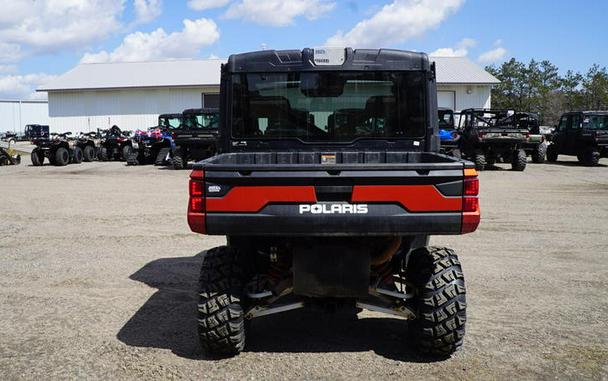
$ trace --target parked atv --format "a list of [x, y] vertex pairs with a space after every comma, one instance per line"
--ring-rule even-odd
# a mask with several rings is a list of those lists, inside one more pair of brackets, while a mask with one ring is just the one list
[[71, 163], [76, 164], [80, 164], [83, 160], [83, 152], [81, 148], [76, 145], [76, 141], [74, 139], [70, 139], [71, 132], [59, 133], [52, 133], [49, 138], [39, 138], [32, 141], [32, 144], [36, 145], [31, 154], [31, 161], [34, 166], [42, 166], [46, 157], [49, 160], [50, 164], [57, 166], [64, 166]]
[[127, 160], [127, 165], [143, 165], [148, 164], [163, 165], [167, 165], [170, 159], [170, 153], [172, 145], [172, 141], [169, 133], [157, 127], [152, 127], [148, 131], [136, 130], [132, 139], [133, 152]]
[[171, 128], [178, 128], [182, 120], [181, 114], [160, 114], [158, 121], [158, 126], [149, 128], [147, 132], [140, 130], [135, 131], [132, 141], [133, 151], [127, 160], [127, 165], [141, 165], [145, 164], [166, 165], [170, 164], [171, 160], [171, 152], [174, 146], [173, 138], [169, 130]]
[[12, 150], [11, 145], [10, 142], [8, 148], [6, 148], [0, 147], [0, 166], [9, 165], [16, 165], [20, 164], [21, 160], [21, 156], [13, 149]]
[[438, 108], [438, 116], [440, 144], [440, 152], [457, 158], [461, 158], [460, 143], [460, 132], [455, 128], [454, 111], [447, 108]]
[[97, 157], [101, 141], [101, 134], [98, 132], [91, 132], [83, 133], [81, 132], [78, 136], [76, 141], [76, 145], [82, 149], [83, 153], [83, 160], [86, 162], [90, 162], [96, 159]]
[[576, 156], [579, 162], [588, 166], [593, 166], [598, 165], [601, 157], [608, 157], [608, 111], [584, 111], [580, 112], [570, 112], [562, 115], [559, 124], [551, 137], [551, 143], [548, 147], [547, 152], [547, 160], [551, 162], [556, 162], [559, 154]]
[[477, 170], [483, 170], [488, 166], [492, 166], [498, 160], [505, 162], [511, 162], [512, 170], [523, 171], [527, 163], [527, 157], [523, 146], [529, 135], [527, 128], [521, 128], [513, 121], [512, 112], [505, 110], [477, 109], [466, 109], [461, 112], [460, 122], [461, 138], [461, 151], [466, 158], [474, 162]]
[[219, 109], [188, 109], [183, 111], [183, 122], [180, 127], [171, 129], [175, 144], [175, 148], [172, 153], [172, 163], [174, 169], [181, 169], [185, 168], [190, 160], [198, 161], [213, 156], [216, 152], [219, 127]]
[[102, 161], [118, 160], [123, 161], [127, 159], [132, 154], [133, 150], [132, 143], [128, 131], [122, 131], [118, 126], [114, 125], [110, 129], [101, 131], [102, 136], [100, 144], [98, 159]]

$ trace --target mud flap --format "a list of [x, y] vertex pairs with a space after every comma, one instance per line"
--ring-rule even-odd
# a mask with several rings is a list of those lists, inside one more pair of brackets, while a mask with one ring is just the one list
[[294, 294], [312, 297], [364, 297], [368, 295], [370, 272], [370, 254], [365, 250], [339, 245], [322, 245], [324, 246], [296, 247], [293, 252]]

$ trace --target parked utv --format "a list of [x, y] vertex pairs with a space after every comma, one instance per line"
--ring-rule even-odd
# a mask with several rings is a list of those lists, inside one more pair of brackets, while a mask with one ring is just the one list
[[178, 128], [171, 128], [171, 132], [175, 143], [175, 147], [172, 154], [172, 163], [174, 169], [181, 169], [185, 168], [190, 160], [198, 161], [214, 155], [216, 151], [219, 127], [219, 109], [188, 109], [183, 111], [183, 124]]
[[49, 137], [49, 126], [47, 125], [33, 124], [29, 124], [25, 126], [24, 135], [24, 139], [30, 141], [39, 138]]
[[463, 156], [475, 162], [476, 170], [482, 170], [493, 165], [499, 159], [505, 162], [510, 162], [514, 171], [523, 171], [527, 163], [527, 157], [523, 147], [528, 138], [528, 129], [517, 125], [512, 117], [512, 112], [505, 110], [479, 109], [467, 109], [461, 111], [460, 123], [461, 137], [461, 149]]
[[439, 108], [438, 111], [439, 136], [441, 145], [440, 152], [457, 158], [461, 158], [460, 143], [460, 133], [455, 127], [454, 111], [447, 108]]
[[461, 266], [453, 249], [427, 246], [430, 234], [463, 234], [475, 231], [479, 223], [478, 180], [473, 164], [439, 154], [435, 69], [426, 54], [393, 50], [364, 50], [325, 48], [283, 51], [264, 51], [231, 56], [221, 70], [220, 154], [194, 164], [189, 189], [188, 223], [194, 232], [212, 235], [227, 235], [227, 245], [208, 250], [202, 264], [199, 289], [198, 320], [199, 336], [203, 349], [210, 354], [233, 355], [243, 350], [249, 326], [244, 322], [262, 316], [309, 306], [331, 310], [342, 307], [356, 314], [356, 308], [383, 312], [412, 320], [407, 330], [422, 353], [447, 357], [461, 346], [465, 330], [466, 311], [465, 284]]
[[559, 124], [551, 137], [551, 143], [547, 149], [547, 160], [551, 162], [556, 162], [559, 154], [577, 156], [580, 163], [589, 166], [593, 166], [598, 165], [601, 157], [608, 157], [608, 111], [583, 111], [579, 112], [572, 112], [566, 113], [561, 116]]
[[101, 144], [101, 134], [98, 132], [89, 132], [85, 133], [81, 132], [78, 136], [76, 141], [76, 145], [83, 151], [83, 160], [86, 162], [90, 162], [96, 159], [98, 155], [98, 151]]
[[98, 159], [102, 161], [119, 160], [125, 161], [130, 156], [133, 151], [132, 143], [128, 131], [122, 131], [118, 126], [114, 125], [110, 129], [101, 131], [101, 138]]
[[48, 159], [50, 164], [57, 166], [64, 166], [71, 163], [76, 164], [80, 164], [83, 160], [83, 152], [76, 144], [75, 140], [69, 138], [72, 132], [68, 132], [64, 133], [51, 133], [49, 137], [38, 138], [33, 140], [32, 143], [36, 146], [31, 153], [31, 157], [32, 165], [37, 166], [42, 166], [46, 157]]
[[538, 114], [526, 112], [515, 112], [511, 117], [516, 126], [521, 129], [526, 129], [528, 132], [528, 137], [522, 146], [525, 151], [527, 156], [531, 156], [533, 163], [545, 163], [547, 145], [545, 140], [545, 136], [541, 132]]

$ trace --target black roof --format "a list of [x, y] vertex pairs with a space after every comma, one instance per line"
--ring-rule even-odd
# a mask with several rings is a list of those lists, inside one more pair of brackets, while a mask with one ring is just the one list
[[169, 118], [181, 118], [182, 116], [182, 114], [180, 113], [164, 113], [159, 115], [159, 119], [160, 117]]
[[301, 50], [268, 50], [231, 55], [224, 67], [230, 72], [236, 73], [243, 72], [278, 72], [301, 71], [396, 71], [429, 71], [430, 67], [428, 56], [424, 53], [387, 49], [359, 49], [345, 48], [346, 52], [345, 63], [339, 66], [319, 66], [314, 63], [314, 50], [310, 48]]
[[198, 114], [196, 115], [203, 114], [207, 114], [218, 113], [220, 109], [216, 108], [194, 108], [190, 109], [185, 109], [182, 114]]
[[606, 110], [588, 110], [586, 111], [573, 111], [564, 113], [563, 115], [581, 114], [586, 115], [608, 115], [608, 111]]

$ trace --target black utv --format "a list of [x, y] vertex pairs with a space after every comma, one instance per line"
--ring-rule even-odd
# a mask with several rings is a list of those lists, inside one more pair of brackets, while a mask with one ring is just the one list
[[493, 166], [498, 159], [512, 164], [512, 169], [516, 171], [523, 171], [527, 163], [527, 157], [523, 146], [529, 135], [528, 129], [517, 125], [513, 118], [513, 112], [505, 110], [481, 109], [467, 109], [461, 111], [460, 123], [461, 137], [461, 149], [464, 156], [474, 162], [477, 170], [482, 170], [489, 166]]
[[547, 152], [547, 160], [551, 162], [556, 162], [559, 154], [577, 156], [579, 162], [585, 165], [592, 166], [598, 165], [600, 157], [608, 157], [608, 111], [582, 111], [580, 112], [572, 112], [566, 113], [561, 116], [559, 124], [551, 137], [551, 143], [548, 147]]
[[172, 134], [175, 146], [172, 156], [173, 169], [182, 169], [186, 167], [189, 160], [198, 161], [214, 155], [216, 151], [219, 123], [219, 110], [207, 108], [205, 109], [188, 109], [183, 111], [183, 124], [178, 128], [171, 129]]
[[199, 279], [198, 333], [202, 347], [209, 355], [235, 355], [244, 349], [251, 327], [246, 322], [276, 313], [302, 308], [333, 311], [341, 307], [353, 318], [360, 308], [409, 319], [410, 340], [422, 353], [446, 358], [460, 347], [464, 338], [467, 303], [464, 276], [456, 253], [450, 248], [428, 246], [428, 237], [436, 234], [455, 235], [473, 232], [480, 221], [477, 173], [470, 162], [439, 154], [435, 68], [426, 54], [384, 49], [326, 48], [282, 51], [264, 51], [232, 55], [222, 67], [218, 154], [194, 164], [189, 189], [188, 223], [194, 232], [227, 237], [227, 245], [208, 250], [204, 258]]
[[64, 133], [54, 133], [50, 134], [50, 137], [44, 137], [35, 139], [31, 142], [36, 146], [31, 153], [31, 157], [32, 165], [37, 166], [42, 166], [46, 157], [52, 165], [59, 166], [64, 166], [71, 163], [76, 164], [80, 164], [83, 160], [83, 152], [80, 147], [77, 146], [75, 140], [69, 138], [72, 132], [68, 132]]

